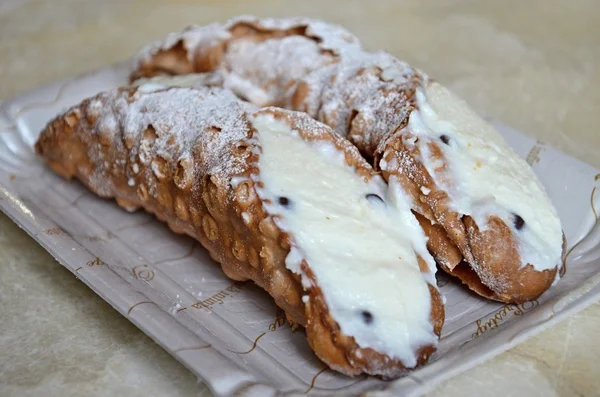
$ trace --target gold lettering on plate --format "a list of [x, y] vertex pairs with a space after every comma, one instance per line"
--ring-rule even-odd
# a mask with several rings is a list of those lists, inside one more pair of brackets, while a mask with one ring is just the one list
[[66, 235], [66, 234], [61, 228], [57, 227], [55, 228], [47, 229], [42, 231], [43, 234], [50, 235]]
[[[268, 330], [272, 332], [285, 325], [286, 321], [285, 311], [278, 309], [276, 313], [274, 322], [269, 325]], [[241, 352], [230, 350], [230, 351], [241, 355], [248, 354], [255, 350], [259, 341], [262, 337], [266, 335], [266, 332], [263, 332], [255, 338], [252, 346], [249, 350]]]
[[248, 354], [255, 350], [255, 349], [257, 346], [258, 341], [267, 333], [265, 331], [255, 338], [255, 339], [252, 346], [249, 350], [242, 352], [235, 351], [233, 350], [228, 350], [230, 351], [237, 354], [242, 355]]
[[99, 258], [97, 256], [94, 260], [90, 261], [89, 261], [85, 264], [90, 267], [97, 266], [102, 266], [106, 264]]
[[537, 141], [526, 157], [526, 162], [531, 166], [532, 166], [540, 161], [540, 154], [545, 148], [541, 145], [543, 145], [541, 141]]
[[308, 394], [315, 386], [316, 381], [319, 376], [329, 368], [325, 367], [322, 369], [313, 376], [310, 386], [304, 393], [304, 394]]
[[499, 326], [502, 323], [511, 315], [520, 316], [538, 306], [539, 302], [536, 300], [532, 300], [516, 305], [512, 304], [504, 306], [491, 316], [484, 320], [477, 320], [476, 323], [477, 330], [472, 335], [472, 340], [482, 335], [488, 331]]
[[191, 306], [197, 309], [204, 309], [208, 312], [211, 312], [211, 307], [217, 304], [223, 304], [224, 300], [228, 297], [234, 296], [235, 295], [242, 291], [242, 284], [234, 283], [225, 289], [216, 293], [216, 294], [204, 300], [196, 302]]
[[155, 303], [152, 301], [141, 301], [136, 303], [128, 309], [127, 316], [129, 316], [134, 308], [140, 305], [148, 303]]
[[194, 347], [186, 347], [174, 350], [173, 353], [177, 353], [185, 351], [200, 350], [206, 349], [212, 347], [212, 345], [210, 344], [204, 344], [206, 345], [202, 345]]
[[286, 318], [285, 313], [283, 310], [279, 309], [278, 311], [277, 309], [276, 316], [274, 322], [269, 325], [269, 331], [274, 331], [279, 328], [286, 324]]
[[150, 281], [154, 279], [155, 275], [155, 274], [154, 270], [150, 268], [146, 265], [145, 264], [143, 265], [134, 267], [131, 271], [132, 275], [135, 279], [146, 281]]

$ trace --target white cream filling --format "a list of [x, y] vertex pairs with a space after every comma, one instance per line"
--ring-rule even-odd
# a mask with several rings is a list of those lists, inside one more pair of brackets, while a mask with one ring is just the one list
[[[459, 99], [448, 90], [435, 82], [427, 82], [425, 88], [418, 89], [416, 94], [417, 108], [410, 115], [408, 128], [411, 133], [426, 139], [420, 139], [418, 145], [425, 158], [428, 154], [427, 138], [437, 142], [449, 164], [452, 178], [440, 178], [434, 173], [435, 164], [425, 161], [426, 168], [440, 187], [447, 191], [455, 210], [461, 214], [472, 216], [479, 226], [485, 230], [489, 215], [499, 216], [512, 230], [517, 239], [523, 266], [531, 263], [537, 271], [554, 268], [561, 263], [562, 247], [562, 227], [556, 211], [540, 182], [529, 165], [512, 150], [497, 131], [472, 111], [465, 102]], [[515, 227], [515, 215], [519, 215], [525, 222], [520, 230]], [[446, 135], [447, 145], [440, 139], [442, 135]]]
[[[265, 185], [257, 190], [261, 199], [270, 201], [264, 204], [266, 210], [275, 217], [277, 226], [289, 233], [294, 242], [285, 264], [292, 271], [301, 275], [304, 287], [309, 289], [313, 284], [300, 268], [303, 258], [307, 261], [316, 278], [332, 316], [346, 335], [353, 336], [360, 347], [373, 349], [400, 361], [407, 367], [416, 366], [416, 351], [426, 345], [438, 345], [430, 319], [431, 301], [428, 283], [435, 285], [435, 263], [426, 248], [426, 237], [411, 212], [409, 199], [398, 189], [388, 190], [383, 178], [377, 177], [368, 182], [345, 162], [343, 153], [330, 142], [322, 141], [306, 142], [285, 124], [268, 115], [258, 115], [253, 121], [262, 150], [259, 159], [259, 179]], [[427, 261], [431, 273], [420, 273], [415, 251]]]

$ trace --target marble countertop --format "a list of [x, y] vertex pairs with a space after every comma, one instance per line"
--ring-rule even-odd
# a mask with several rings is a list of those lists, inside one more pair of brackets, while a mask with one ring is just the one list
[[[474, 0], [336, 1], [318, 0], [285, 2], [276, 0], [178, 1], [4, 0], [0, 2], [0, 100], [46, 83], [126, 59], [144, 44], [191, 23], [202, 24], [240, 14], [267, 16], [306, 15], [339, 22], [358, 35], [369, 49], [382, 48], [423, 69], [465, 98], [475, 109], [530, 134], [600, 168], [600, 138], [600, 40], [600, 3], [596, 0], [496, 1]], [[0, 213], [0, 396], [116, 396], [178, 396], [209, 395], [207, 388], [174, 359], [72, 275], [5, 216]], [[600, 396], [600, 340], [596, 337], [600, 322], [600, 304], [596, 304], [505, 353], [439, 386], [430, 396]]]

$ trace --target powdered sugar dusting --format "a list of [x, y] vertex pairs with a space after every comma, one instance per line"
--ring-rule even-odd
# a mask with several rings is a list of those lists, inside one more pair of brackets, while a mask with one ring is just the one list
[[[220, 45], [226, 45], [226, 51], [213, 67], [215, 71], [223, 76], [223, 85], [233, 91], [243, 99], [248, 100], [259, 106], [275, 105], [308, 112], [313, 117], [332, 127], [340, 135], [349, 137], [362, 151], [372, 156], [377, 146], [405, 120], [410, 109], [409, 99], [414, 91], [415, 84], [423, 80], [423, 75], [389, 54], [381, 52], [371, 53], [362, 50], [357, 38], [339, 26], [305, 18], [271, 19], [259, 19], [248, 15], [230, 20], [224, 24], [213, 24], [202, 27], [191, 27], [183, 31], [179, 37], [191, 60], [198, 56], [203, 57], [210, 48]], [[167, 49], [179, 42], [170, 36], [162, 43], [152, 45], [141, 53], [137, 63], [150, 61], [153, 54], [159, 49]], [[294, 104], [294, 94], [301, 83], [308, 88], [306, 97]], [[241, 36], [235, 32], [240, 23], [259, 33], [245, 32]], [[216, 60], [211, 56], [207, 56], [211, 65]]]
[[162, 40], [154, 42], [144, 48], [135, 62], [136, 67], [139, 66], [140, 62], [149, 60], [154, 55], [160, 51], [171, 49], [179, 43], [182, 43], [187, 52], [189, 60], [192, 60], [195, 52], [200, 46], [213, 46], [221, 41], [226, 40], [230, 37], [230, 33], [222, 28], [224, 27], [217, 23], [215, 23], [204, 26], [190, 25], [181, 32], [174, 32], [170, 33]]
[[[112, 181], [106, 177], [107, 173], [125, 169], [125, 163], [129, 163], [127, 184], [132, 187], [141, 165], [150, 165], [143, 169], [142, 180], [145, 184], [149, 194], [154, 195], [156, 177], [160, 180], [168, 177], [170, 168], [180, 160], [194, 159], [193, 180], [202, 175], [209, 175], [225, 179], [244, 171], [243, 158], [229, 154], [234, 144], [248, 137], [249, 129], [245, 114], [255, 110], [254, 106], [240, 100], [229, 91], [219, 88], [172, 88], [167, 90], [146, 92], [142, 90], [132, 91], [120, 90], [98, 95], [95, 100], [105, 104], [90, 134], [102, 134], [114, 148], [117, 158], [110, 162], [105, 162], [103, 150], [91, 150], [90, 158], [96, 165], [94, 172], [98, 174], [91, 179], [95, 189], [110, 195]], [[127, 151], [123, 144], [128, 142], [137, 142]], [[194, 157], [195, 152], [202, 153]]]
[[[335, 71], [329, 71], [334, 78], [326, 80], [326, 87], [311, 86], [311, 91], [320, 92], [320, 111], [317, 118], [331, 126], [340, 135], [347, 136], [360, 148], [369, 155], [373, 154], [379, 143], [396, 130], [407, 117], [411, 104], [410, 98], [416, 86], [424, 79], [418, 72], [386, 53], [369, 53], [361, 51], [356, 51], [344, 55], [333, 67]], [[324, 83], [322, 78], [311, 79], [315, 83]]]
[[165, 39], [150, 44], [142, 50], [135, 61], [136, 68], [145, 61], [149, 61], [158, 51], [170, 49], [181, 42], [188, 53], [188, 59], [192, 60], [198, 48], [210, 48], [231, 38], [231, 31], [236, 25], [243, 24], [249, 25], [261, 31], [288, 30], [300, 27], [306, 27], [307, 38], [316, 43], [318, 42], [319, 48], [336, 53], [342, 52], [344, 48], [353, 47], [359, 48], [359, 42], [357, 38], [342, 27], [321, 21], [301, 17], [277, 19], [269, 18], [262, 19], [252, 16], [240, 16], [223, 23], [214, 23], [204, 26], [191, 25], [181, 32], [169, 34]]
[[194, 73], [182, 75], [168, 76], [157, 76], [150, 78], [141, 78], [132, 83], [132, 87], [139, 87], [137, 92], [149, 92], [163, 90], [170, 87], [195, 88], [199, 88], [211, 86], [219, 87], [223, 85], [223, 77], [217, 72], [212, 72], [210, 73]]
[[358, 48], [360, 44], [359, 40], [351, 33], [339, 25], [329, 23], [319, 20], [302, 17], [277, 19], [275, 18], [259, 18], [251, 16], [242, 16], [231, 20], [226, 24], [227, 30], [239, 23], [249, 23], [263, 30], [273, 31], [274, 30], [289, 30], [297, 27], [306, 26], [306, 36], [318, 41], [320, 48], [331, 51], [338, 54], [345, 49], [352, 47]]
[[[323, 53], [316, 42], [303, 36], [291, 36], [280, 39], [274, 40], [268, 40], [258, 43], [252, 40], [237, 40], [231, 43], [221, 67], [227, 70], [226, 87], [232, 87], [233, 83], [239, 86], [239, 80], [247, 81], [246, 87], [250, 88], [249, 92], [242, 92], [242, 96], [250, 99], [263, 97], [261, 101], [255, 104], [261, 106], [282, 104], [296, 86], [294, 83], [312, 71], [330, 63], [331, 57]], [[257, 94], [253, 90], [261, 90], [263, 94]]]

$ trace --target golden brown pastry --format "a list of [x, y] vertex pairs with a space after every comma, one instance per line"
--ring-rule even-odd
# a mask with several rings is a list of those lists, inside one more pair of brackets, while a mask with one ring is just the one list
[[435, 262], [427, 251], [425, 236], [411, 212], [409, 197], [398, 190], [390, 191], [384, 181], [349, 142], [306, 114], [273, 108], [258, 109], [223, 89], [206, 87], [197, 89], [164, 87], [183, 84], [181, 79], [167, 82], [155, 80], [101, 94], [82, 102], [47, 124], [34, 148], [55, 172], [67, 179], [76, 178], [101, 197], [113, 198], [129, 212], [141, 208], [154, 214], [174, 231], [187, 234], [201, 242], [232, 280], [253, 280], [273, 297], [291, 322], [305, 326], [309, 345], [328, 366], [347, 375], [369, 374], [393, 378], [428, 361], [435, 350], [444, 318], [442, 300], [435, 283]]
[[386, 179], [392, 189], [412, 192], [412, 206], [429, 238], [429, 249], [444, 270], [458, 277], [474, 291], [491, 299], [515, 303], [537, 298], [558, 279], [564, 251], [560, 220], [542, 185], [528, 165], [512, 151], [497, 131], [473, 112], [466, 104], [437, 82], [386, 53], [371, 53], [363, 51], [355, 37], [340, 27], [307, 19], [262, 19], [244, 16], [222, 24], [213, 24], [203, 27], [194, 26], [147, 47], [136, 58], [132, 78], [191, 73], [212, 73], [218, 75], [224, 87], [231, 89], [240, 97], [260, 106], [274, 105], [302, 111], [330, 126], [336, 133], [349, 139]]

